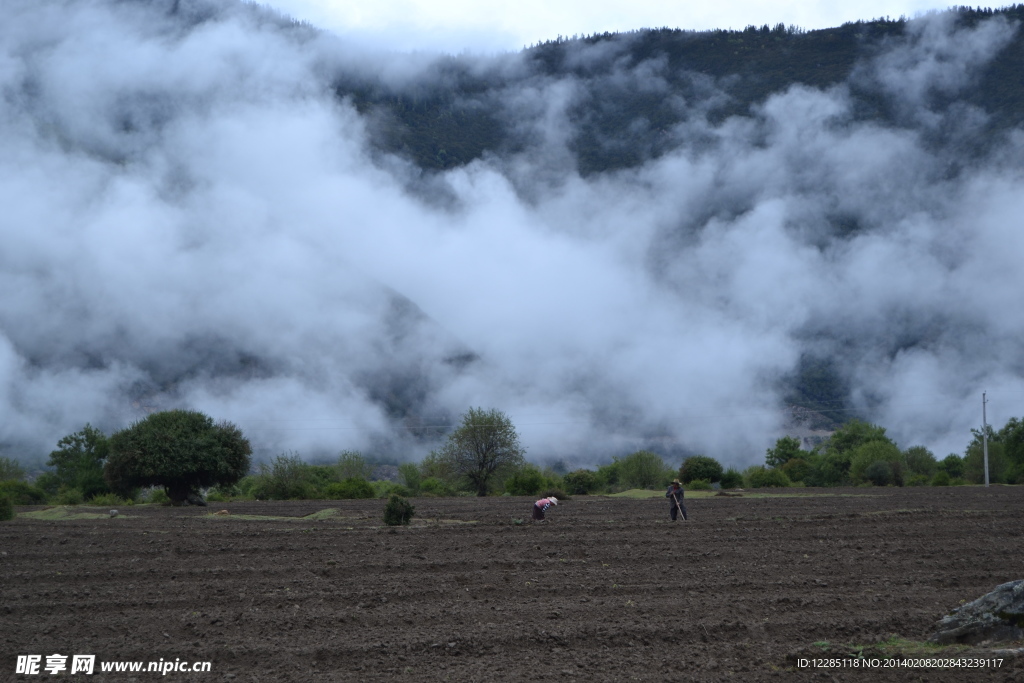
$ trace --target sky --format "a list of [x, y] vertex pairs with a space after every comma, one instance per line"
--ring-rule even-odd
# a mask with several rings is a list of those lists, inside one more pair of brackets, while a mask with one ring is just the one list
[[[624, 42], [574, 46], [574, 61], [593, 65], [591, 80], [537, 73], [515, 54], [439, 61], [504, 76], [469, 105], [489, 107], [521, 144], [444, 172], [426, 173], [375, 143], [376, 120], [333, 93], [335, 79], [373, 78], [399, 92], [445, 86], [430, 57], [355, 49], [344, 41], [293, 29], [231, 2], [193, 0], [175, 14], [170, 3], [10, 1], [0, 34], [0, 232], [0, 451], [37, 465], [61, 437], [89, 423], [109, 432], [162, 408], [193, 408], [240, 425], [261, 458], [290, 451], [312, 459], [350, 449], [402, 459], [421, 459], [467, 407], [497, 408], [512, 417], [532, 460], [590, 466], [647, 446], [678, 457], [699, 452], [741, 468], [763, 461], [765, 449], [791, 430], [784, 385], [807, 353], [834, 359], [847, 377], [856, 411], [886, 428], [902, 447], [923, 444], [940, 456], [963, 451], [980, 419], [980, 395], [988, 390], [991, 424], [1024, 414], [1023, 292], [1024, 132], [1011, 130], [994, 150], [972, 159], [928, 139], [971, 141], [984, 128], [986, 113], [954, 100], [1019, 29], [1000, 17], [965, 28], [946, 15], [924, 18], [857, 67], [858, 88], [890, 106], [900, 125], [859, 120], [847, 84], [823, 90], [798, 86], [776, 93], [746, 115], [713, 121], [706, 108], [726, 95], [706, 79], [692, 99], [676, 98], [681, 123], [662, 132], [666, 151], [618, 172], [581, 175], [572, 152], [581, 106], [630, 107], [620, 93], [668, 91], [666, 60], [620, 61]], [[413, 408], [402, 417], [388, 411], [395, 403]]]
[[562, 35], [621, 32], [642, 28], [663, 27], [702, 30], [721, 28], [741, 29], [748, 25], [783, 23], [809, 29], [834, 27], [848, 21], [881, 17], [914, 16], [923, 12], [946, 9], [949, 4], [932, 0], [865, 0], [856, 4], [818, 0], [783, 1], [727, 0], [716, 2], [667, 2], [663, 0], [523, 0], [515, 3], [499, 0], [383, 0], [376, 2], [352, 2], [348, 0], [280, 0], [266, 3], [286, 13], [356, 41], [396, 50], [489, 53], [515, 50]]

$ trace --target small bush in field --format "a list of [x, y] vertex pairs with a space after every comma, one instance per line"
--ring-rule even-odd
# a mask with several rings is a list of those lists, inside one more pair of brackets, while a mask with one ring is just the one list
[[685, 486], [689, 490], [698, 491], [709, 490], [713, 489], [711, 482], [706, 479], [696, 479], [691, 481]]
[[15, 517], [15, 513], [12, 500], [8, 495], [0, 494], [0, 521], [7, 521], [12, 519]]
[[408, 525], [416, 509], [404, 498], [392, 493], [384, 510], [384, 523], [389, 526]]
[[931, 486], [949, 486], [951, 479], [949, 474], [944, 470], [939, 470], [933, 477], [931, 481]]

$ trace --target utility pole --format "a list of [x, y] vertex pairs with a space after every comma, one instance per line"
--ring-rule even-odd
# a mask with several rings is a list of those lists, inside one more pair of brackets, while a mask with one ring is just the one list
[[987, 434], [987, 426], [986, 405], [987, 401], [986, 396], [986, 392], [983, 392], [983, 445], [984, 467], [984, 475], [985, 487], [989, 487], [989, 464], [988, 457]]

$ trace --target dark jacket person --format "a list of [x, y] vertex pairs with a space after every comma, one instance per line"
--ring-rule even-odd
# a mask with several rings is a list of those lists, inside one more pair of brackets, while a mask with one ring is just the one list
[[683, 502], [684, 496], [684, 490], [679, 479], [674, 479], [666, 494], [666, 498], [669, 498], [671, 503], [670, 512], [670, 517], [672, 521], [676, 521], [677, 515], [680, 511], [685, 522], [687, 519], [687, 512]]

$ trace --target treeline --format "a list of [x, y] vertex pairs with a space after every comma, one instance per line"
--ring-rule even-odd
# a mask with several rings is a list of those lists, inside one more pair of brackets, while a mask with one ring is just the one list
[[[744, 473], [748, 485], [787, 486], [795, 485], [814, 486], [930, 486], [981, 484], [985, 483], [984, 448], [981, 430], [972, 430], [973, 438], [962, 455], [951, 453], [940, 460], [924, 446], [915, 446], [902, 450], [887, 436], [883, 427], [854, 419], [841, 426], [829, 438], [811, 450], [802, 450], [800, 440], [789, 436], [781, 438], [766, 453], [765, 465], [751, 468]], [[989, 482], [999, 484], [1024, 484], [1024, 422], [1013, 417], [998, 431], [988, 426], [988, 446]]]
[[[725, 468], [717, 459], [703, 455], [689, 456], [678, 466], [666, 462], [659, 454], [644, 449], [617, 458], [597, 468], [560, 472], [527, 462], [510, 419], [498, 410], [470, 409], [442, 446], [420, 462], [399, 464], [397, 480], [373, 479], [374, 462], [356, 451], [342, 451], [332, 464], [309, 464], [297, 453], [285, 453], [249, 468], [248, 443], [234, 426], [188, 410], [158, 413], [109, 437], [87, 423], [83, 429], [61, 439], [47, 461], [49, 469], [29, 482], [23, 469], [15, 460], [0, 456], [0, 496], [8, 505], [59, 504], [129, 505], [137, 503], [202, 504], [207, 501], [314, 499], [332, 500], [401, 497], [441, 497], [466, 495], [557, 496], [612, 494], [633, 489], [659, 489], [678, 477], [689, 489], [790, 487], [969, 485], [985, 483], [982, 431], [976, 429], [962, 455], [953, 453], [939, 459], [923, 445], [901, 449], [880, 426], [857, 420], [849, 421], [811, 450], [804, 450], [799, 439], [787, 435], [766, 451], [764, 464], [745, 469]], [[1024, 484], [1024, 420], [1012, 417], [1001, 429], [987, 428], [989, 479], [993, 484]]]

